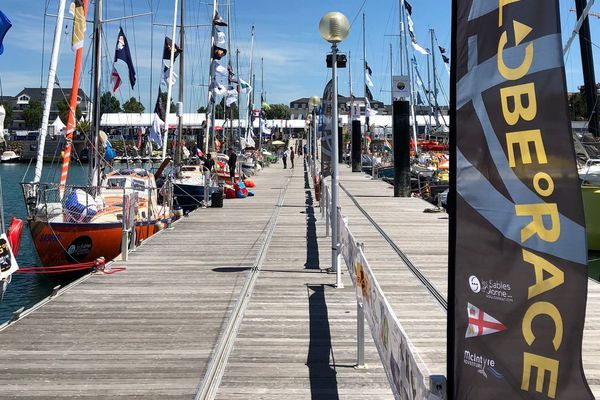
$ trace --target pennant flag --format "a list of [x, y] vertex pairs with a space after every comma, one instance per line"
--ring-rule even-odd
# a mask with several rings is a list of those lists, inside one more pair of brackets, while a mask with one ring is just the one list
[[441, 54], [445, 54], [446, 53], [446, 49], [440, 46], [438, 46], [439, 49]]
[[220, 16], [218, 12], [219, 11], [215, 11], [215, 16], [213, 22], [214, 25], [219, 26], [227, 26], [227, 24]]
[[373, 101], [373, 99], [374, 99], [372, 94], [368, 87], [365, 87], [366, 96], [368, 101]]
[[213, 49], [213, 59], [218, 60], [219, 60], [227, 54], [227, 50], [223, 48], [216, 46], [214, 46]]
[[467, 311], [469, 324], [464, 338], [469, 338], [479, 336], [483, 336], [492, 334], [507, 330], [507, 327], [491, 316], [470, 303], [467, 306]]
[[129, 71], [129, 78], [132, 88], [134, 88], [136, 81], [136, 72], [134, 67], [128, 42], [122, 28], [120, 30], [117, 42], [115, 53], [114, 62], [117, 62], [119, 59], [123, 61], [127, 64]]
[[368, 64], [369, 63], [365, 62], [365, 68], [369, 75], [372, 75], [372, 70]]
[[228, 72], [227, 68], [226, 68], [221, 65], [216, 61], [213, 61], [212, 66], [213, 71], [213, 75], [226, 76]]
[[84, 7], [83, 0], [74, 0], [70, 7], [69, 11], [72, 16], [74, 20], [73, 24], [72, 41], [72, 51], [76, 51], [81, 48], [83, 48], [85, 35], [86, 25], [86, 17]]
[[407, 0], [403, 0], [403, 1], [405, 8], [409, 15], [412, 15], [412, 5], [409, 4]]
[[240, 93], [244, 93], [246, 94], [252, 91], [252, 87], [246, 82], [243, 79], [239, 78], [238, 77], [238, 81], [239, 85], [238, 85]]
[[369, 74], [367, 73], [365, 73], [365, 81], [368, 86], [373, 87], [374, 87], [374, 85], [371, 79]]
[[215, 45], [222, 47], [224, 46], [226, 42], [226, 38], [225, 33], [220, 31], [217, 29], [215, 29], [215, 35], [214, 37]]
[[162, 93], [159, 86], [158, 95], [155, 105], [154, 112], [163, 122], [166, 118], [166, 114], [165, 107], [162, 101]]
[[3, 54], [4, 49], [3, 44], [3, 40], [5, 36], [8, 31], [12, 26], [11, 22], [5, 14], [1, 11], [0, 12], [0, 55]]
[[113, 86], [113, 94], [117, 91], [120, 86], [122, 82], [122, 80], [118, 72], [114, 66], [113, 64], [111, 75], [111, 82]]
[[378, 114], [378, 112], [372, 109], [371, 108], [370, 103], [368, 99], [366, 99], [365, 112], [365, 116], [368, 117], [372, 117]]
[[[163, 60], [170, 60], [173, 43], [171, 38], [167, 37], [165, 37], [163, 53]], [[174, 61], [177, 58], [182, 51], [175, 43]]]
[[152, 124], [149, 131], [149, 140], [155, 143], [160, 150], [162, 147], [162, 143], [161, 128], [164, 123], [161, 119], [158, 114], [154, 113], [153, 115]]
[[448, 64], [450, 63], [450, 59], [446, 56], [442, 54], [442, 58], [444, 62], [444, 63]]

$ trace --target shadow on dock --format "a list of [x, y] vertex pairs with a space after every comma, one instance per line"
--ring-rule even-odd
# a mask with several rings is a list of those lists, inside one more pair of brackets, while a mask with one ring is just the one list
[[310, 188], [308, 171], [305, 164], [304, 178], [305, 176], [305, 188], [306, 200], [305, 198], [306, 212], [305, 210], [307, 224], [306, 233], [306, 258], [305, 269], [320, 269], [320, 265], [318, 241], [316, 225], [316, 219], [314, 209], [314, 205], [313, 196]]
[[310, 333], [310, 337], [307, 361], [306, 365], [309, 367], [309, 375], [312, 400], [331, 400], [339, 398], [338, 394], [337, 373], [335, 369], [335, 360], [330, 366], [330, 353], [332, 361], [334, 360], [332, 347], [327, 305], [325, 298], [325, 291], [326, 285], [307, 285], [309, 299]]

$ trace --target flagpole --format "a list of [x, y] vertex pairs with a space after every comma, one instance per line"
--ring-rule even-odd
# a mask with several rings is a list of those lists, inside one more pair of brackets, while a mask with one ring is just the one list
[[252, 138], [253, 134], [249, 134], [249, 131], [253, 133], [253, 126], [249, 126], [252, 122], [251, 114], [253, 111], [251, 106], [254, 100], [254, 88], [255, 86], [253, 78], [253, 64], [254, 42], [254, 26], [252, 26], [251, 33], [250, 63], [250, 67], [248, 79], [252, 88], [252, 92], [248, 94], [247, 104], [246, 123], [246, 138]]
[[165, 107], [165, 122], [163, 138], [162, 159], [164, 161], [167, 155], [168, 141], [169, 123], [168, 123], [170, 111], [170, 107], [172, 95], [174, 61], [176, 42], [175, 38], [176, 34], [177, 21], [178, 11], [178, 0], [174, 0], [173, 24], [172, 26], [171, 49], [169, 71], [169, 78], [167, 84], [167, 97]]
[[363, 44], [363, 67], [364, 75], [363, 73], [364, 85], [365, 111], [365, 133], [363, 137], [365, 139], [361, 143], [361, 145], [364, 141], [365, 150], [364, 148], [365, 153], [368, 153], [368, 145], [366, 141], [366, 137], [369, 133], [369, 117], [367, 109], [367, 105], [369, 101], [367, 94], [367, 80], [366, 76], [367, 72], [366, 47], [366, 29], [365, 14], [363, 11], [363, 24], [362, 28]]
[[264, 85], [264, 58], [261, 57], [261, 94], [260, 103], [259, 124], [259, 150], [262, 149], [262, 105], [263, 101]]
[[[231, 83], [230, 81], [231, 75], [232, 56], [231, 49], [231, 0], [227, 0], [227, 37], [228, 65], [227, 69], [228, 77], [227, 96], [226, 94], [224, 113], [225, 120], [227, 120], [227, 111], [229, 111], [229, 133], [227, 136], [229, 143], [228, 143], [230, 148], [234, 147], [233, 133], [232, 114], [232, 106], [227, 106], [227, 99], [229, 96], [229, 90]], [[225, 129], [225, 125], [223, 128]]]
[[237, 127], [237, 137], [240, 143], [240, 148], [242, 151], [241, 147], [241, 143], [240, 110], [240, 98], [241, 86], [239, 70], [239, 53], [240, 53], [239, 49], [236, 49], [236, 75], [238, 78], [238, 85], [237, 102], [238, 106]]
[[57, 68], [60, 49], [62, 30], [66, 5], [66, 0], [60, 0], [59, 4], [56, 24], [52, 52], [47, 81], [45, 101], [44, 105], [42, 123], [40, 129], [38, 140], [36, 165], [33, 183], [37, 183], [40, 182], [43, 165], [43, 160], [46, 137], [48, 128], [50, 111]]
[[437, 87], [436, 70], [436, 62], [434, 46], [435, 46], [434, 41], [434, 30], [430, 28], [431, 42], [432, 67], [433, 79], [433, 83], [434, 109], [434, 114], [436, 125], [436, 130], [439, 130], [439, 119], [438, 112], [439, 114], [438, 95]]
[[[411, 87], [409, 98], [410, 96], [411, 112], [411, 117], [413, 122], [412, 127], [413, 133], [413, 137], [415, 149], [415, 154], [419, 153], [418, 152], [418, 147], [416, 123], [416, 119], [414, 107], [414, 101], [413, 90]], [[405, 46], [405, 52], [407, 68], [408, 75], [411, 86], [415, 86], [411, 83], [413, 82], [412, 76], [413, 76], [411, 64], [409, 57], [408, 44], [406, 29], [403, 29], [404, 42]], [[405, 17], [404, 1], [402, 1], [401, 14], [401, 24], [404, 24]]]
[[399, 14], [400, 24], [399, 45], [400, 75], [404, 75], [404, 69], [403, 65], [404, 61], [404, 51], [403, 34], [405, 33], [405, 29], [404, 24], [402, 11], [404, 7], [404, 0], [399, 0]]
[[[175, 161], [177, 177], [181, 176], [182, 153], [183, 139], [183, 114], [184, 92], [184, 51], [185, 29], [184, 25], [185, 7], [185, 0], [181, 0], [180, 27], [180, 46], [179, 63], [179, 97], [178, 112], [179, 116], [178, 121], [178, 130], [177, 135]], [[171, 51], [173, 55], [176, 49], [175, 39], [173, 36], [172, 43], [172, 47]], [[173, 63], [170, 72], [170, 76], [172, 76], [174, 66]]]
[[[207, 130], [205, 136], [205, 153], [209, 153], [209, 143], [211, 143], [208, 136], [214, 137], [215, 118], [215, 112], [216, 106], [212, 87], [214, 79], [213, 72], [212, 64], [214, 60], [213, 52], [215, 41], [214, 37], [216, 28], [215, 23], [216, 13], [217, 15], [218, 2], [217, 0], [213, 0], [212, 32], [211, 40], [210, 55], [210, 60], [208, 90], [208, 98], [207, 111], [210, 107], [210, 126], [207, 122]], [[213, 137], [212, 144], [214, 149], [214, 139]]]

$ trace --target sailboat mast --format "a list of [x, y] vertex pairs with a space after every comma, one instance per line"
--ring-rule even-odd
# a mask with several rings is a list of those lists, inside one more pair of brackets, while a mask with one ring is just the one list
[[[227, 88], [228, 92], [226, 98], [229, 96], [230, 83], [232, 64], [231, 41], [231, 0], [227, 0], [227, 40], [228, 62], [227, 66], [228, 74], [228, 84]], [[230, 106], [224, 109], [226, 114], [225, 116], [225, 120], [229, 119], [229, 132], [227, 136], [229, 140], [229, 147], [233, 148], [234, 143], [233, 132], [233, 108], [232, 110], [233, 102]], [[225, 107], [227, 104], [227, 98], [225, 101]], [[228, 112], [229, 118], [227, 118], [227, 110]]]
[[[92, 140], [94, 144], [92, 155], [90, 158], [90, 183], [95, 186], [100, 184], [100, 161], [101, 157], [100, 150], [100, 137], [99, 133], [100, 129], [101, 109], [101, 92], [100, 94], [101, 80], [102, 50], [102, 14], [103, 10], [102, 5], [102, 0], [96, 0], [94, 30], [95, 28], [94, 37], [94, 86], [93, 95], [94, 101], [93, 123], [92, 132], [93, 136]], [[71, 109], [71, 114], [75, 117], [75, 109]]]
[[165, 105], [165, 121], [163, 141], [162, 156], [162, 160], [166, 160], [168, 146], [169, 118], [170, 112], [170, 108], [172, 96], [173, 78], [174, 61], [175, 51], [177, 18], [178, 8], [178, 0], [174, 0], [173, 24], [172, 24], [171, 51], [170, 56], [169, 75], [167, 85], [167, 97]]
[[[403, 28], [403, 36], [405, 48], [405, 55], [408, 75], [411, 86], [410, 94], [411, 116], [413, 124], [412, 125], [414, 145], [415, 147], [415, 153], [418, 153], [417, 128], [416, 126], [417, 124], [414, 107], [414, 103], [413, 88], [414, 90], [412, 65], [409, 58], [408, 44], [408, 40], [406, 32], [407, 30]], [[404, 28], [405, 19], [406, 19], [404, 3], [405, 2], [401, 1], [401, 23]]]
[[435, 44], [434, 42], [435, 36], [434, 30], [430, 28], [431, 42], [432, 69], [433, 77], [433, 94], [434, 114], [436, 126], [436, 130], [440, 128], [439, 119], [439, 113], [438, 94], [436, 74], [436, 69]]
[[209, 143], [213, 143], [214, 147], [214, 137], [212, 141], [209, 138], [209, 134], [212, 138], [214, 136], [215, 118], [215, 112], [216, 106], [213, 91], [213, 81], [214, 83], [213, 69], [212, 65], [214, 60], [213, 52], [215, 41], [215, 36], [216, 30], [215, 21], [218, 5], [218, 0], [213, 0], [213, 13], [211, 21], [212, 25], [212, 31], [210, 51], [209, 76], [208, 89], [208, 100], [207, 107], [210, 111], [210, 126], [207, 122], [207, 127], [205, 137], [204, 152], [209, 153]]
[[405, 37], [405, 31], [402, 11], [404, 8], [404, 0], [399, 0], [399, 18], [400, 22], [399, 47], [399, 53], [400, 75], [404, 75], [404, 48], [403, 37]]
[[252, 138], [253, 134], [252, 118], [251, 117], [253, 110], [253, 105], [255, 89], [254, 78], [253, 66], [254, 44], [254, 26], [252, 26], [251, 33], [250, 63], [248, 82], [250, 82], [252, 88], [251, 92], [248, 97], [247, 102], [246, 128], [246, 139]]
[[[76, 50], [76, 56], [70, 100], [70, 111], [67, 125], [66, 142], [66, 146], [64, 152], [62, 168], [60, 180], [60, 198], [64, 193], [65, 186], [67, 181], [70, 158], [72, 147], [72, 139], [76, 124], [76, 116], [77, 98], [79, 90], [79, 85], [81, 70], [83, 47]], [[88, 2], [85, 0], [83, 1], [84, 15], [84, 19], [87, 14], [87, 8]], [[95, 8], [98, 9], [99, 5], [98, 3]]]
[[62, 30], [66, 5], [66, 0], [60, 0], [58, 10], [53, 46], [47, 82], [42, 122], [40, 129], [38, 140], [36, 165], [33, 182], [36, 183], [40, 181], [41, 177], [45, 144], [49, 121], [49, 117], [55, 82], [56, 71], [58, 63], [58, 57], [60, 49]]
[[[589, 122], [588, 130], [596, 137], [599, 137], [598, 122], [598, 116], [596, 112], [597, 106], [597, 90], [595, 76], [589, 21], [587, 16], [582, 24], [579, 32], [579, 36], [585, 91], [586, 97], [587, 111]], [[587, 0], [576, 0], [576, 10], [578, 19], [582, 16], [586, 7]]]
[[262, 149], [262, 108], [264, 89], [264, 60], [261, 56], [261, 90], [260, 105], [259, 110], [260, 108], [259, 119], [259, 149]]
[[241, 107], [240, 101], [241, 83], [239, 80], [240, 79], [239, 68], [239, 53], [240, 53], [239, 49], [236, 49], [236, 75], [238, 78], [237, 102], [238, 106], [237, 127], [237, 137], [241, 145], [241, 130], [240, 121], [241, 117], [240, 113]]
[[[184, 92], [184, 52], [185, 30], [184, 22], [185, 12], [185, 0], [181, 0], [180, 23], [180, 38], [179, 71], [179, 103], [178, 107], [180, 107], [179, 111], [178, 126], [175, 160], [175, 165], [179, 168], [182, 164], [183, 130], [183, 114]], [[175, 38], [173, 38], [172, 52], [175, 50]]]
[[[365, 111], [365, 135], [368, 135], [370, 123], [369, 118], [367, 104], [369, 102], [368, 98], [367, 75], [366, 43], [366, 31], [365, 12], [362, 16], [363, 18], [362, 30], [363, 48], [363, 73], [364, 85]], [[369, 148], [366, 148], [365, 151], [368, 152]], [[334, 63], [338, 60], [333, 60]], [[365, 144], [366, 147], [366, 141]]]

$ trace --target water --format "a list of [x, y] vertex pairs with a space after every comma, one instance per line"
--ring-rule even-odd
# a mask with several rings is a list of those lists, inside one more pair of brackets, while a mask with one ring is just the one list
[[[55, 285], [45, 275], [25, 275], [15, 274], [4, 296], [3, 301], [0, 305], [0, 325], [11, 318], [12, 313], [22, 307], [29, 308], [50, 294]], [[20, 185], [22, 180], [30, 181], [33, 177], [34, 165], [22, 163], [18, 164], [0, 164], [0, 176], [2, 184], [5, 224], [8, 229], [12, 215], [26, 221], [27, 215]], [[23, 230], [20, 249], [17, 258], [18, 265], [22, 267], [29, 266], [41, 266], [38, 259], [27, 225]], [[87, 168], [80, 165], [74, 165], [70, 167], [68, 184], [85, 184]], [[45, 164], [42, 176], [42, 182], [58, 182], [60, 165]]]

